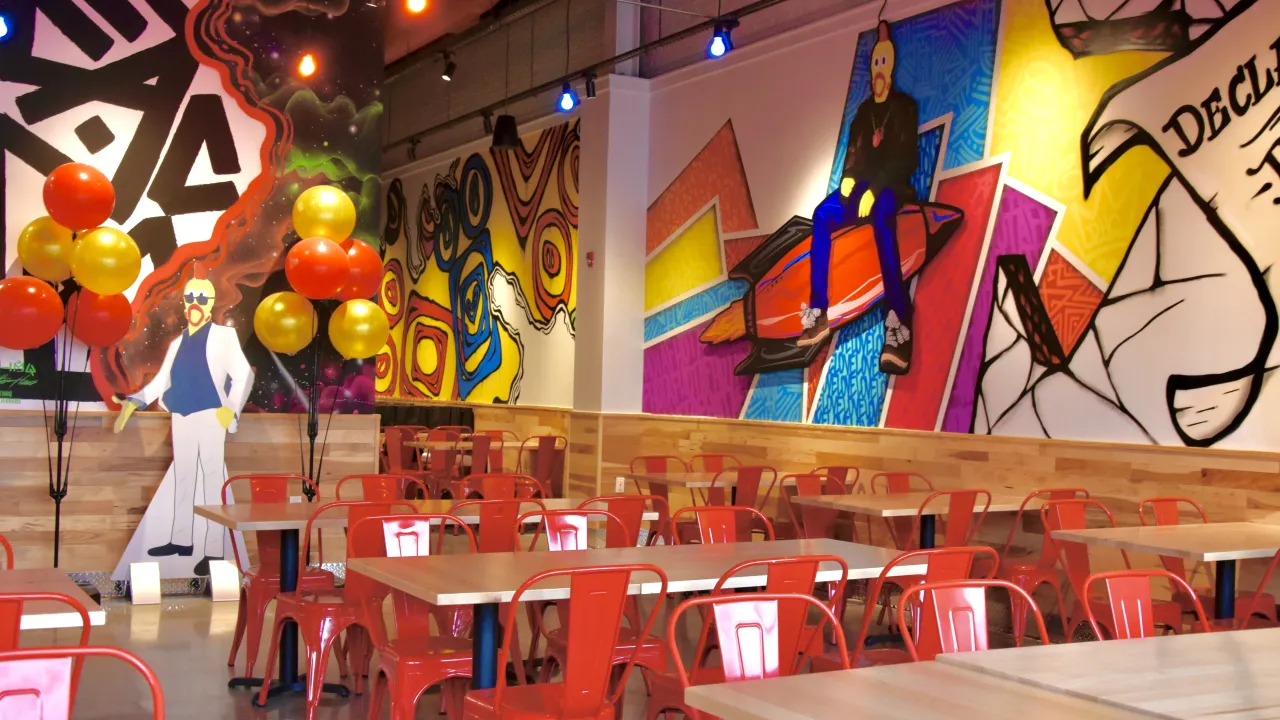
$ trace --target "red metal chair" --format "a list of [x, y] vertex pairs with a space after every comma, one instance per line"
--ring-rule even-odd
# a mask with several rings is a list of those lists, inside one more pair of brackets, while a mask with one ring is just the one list
[[21, 718], [25, 720], [69, 720], [74, 702], [76, 679], [84, 657], [109, 657], [121, 660], [135, 668], [147, 682], [151, 695], [153, 720], [165, 720], [165, 702], [161, 684], [149, 666], [135, 655], [119, 648], [94, 646], [90, 647], [52, 647], [11, 650], [0, 652], [0, 718]]
[[[1169, 526], [1180, 524], [1183, 505], [1190, 510], [1192, 517], [1198, 516], [1203, 524], [1209, 524], [1208, 516], [1202, 507], [1192, 499], [1180, 497], [1155, 497], [1142, 500], [1139, 505], [1138, 516], [1143, 525]], [[1183, 593], [1181, 587], [1175, 584], [1173, 598], [1183, 609], [1184, 613], [1192, 613], [1194, 608], [1192, 601], [1196, 600], [1209, 612], [1211, 621], [1216, 607], [1213, 586], [1202, 587], [1192, 586], [1194, 592], [1190, 595]], [[1254, 606], [1261, 616], [1273, 624], [1277, 623], [1276, 600], [1275, 595], [1263, 591], [1264, 586], [1260, 586], [1261, 597], [1254, 602], [1255, 591], [1236, 592], [1236, 606]], [[1163, 567], [1190, 584], [1184, 560], [1176, 557], [1159, 556]], [[1152, 522], [1148, 522], [1147, 508], [1151, 508]]]
[[[698, 530], [698, 541], [702, 544], [713, 544], [729, 542], [750, 542], [753, 529], [763, 527], [768, 541], [776, 540], [772, 525], [764, 514], [752, 507], [732, 506], [691, 506], [680, 509], [672, 517], [672, 524], [678, 524], [682, 515], [694, 515]], [[676, 544], [684, 544], [677, 533]]]
[[[1019, 597], [1019, 605], [1029, 610], [1035, 621], [1041, 644], [1049, 644], [1047, 630], [1042, 616], [1032, 597], [1017, 585], [1001, 580], [960, 580], [940, 583], [926, 583], [908, 588], [904, 593], [898, 609], [898, 622], [900, 627], [905, 627], [907, 606], [911, 606], [916, 617], [915, 633], [904, 634], [906, 649], [912, 661], [933, 660], [938, 654], [989, 650], [986, 590], [993, 587], [1005, 588], [1012, 597]], [[1015, 646], [1021, 647], [1023, 639], [1022, 635], [1014, 635]], [[913, 595], [921, 595], [921, 600], [917, 602]]]
[[[775, 489], [782, 487], [777, 469], [767, 466], [740, 466], [724, 471], [734, 474], [736, 482], [733, 505], [752, 508], [764, 514], [767, 509], [768, 503]], [[777, 516], [770, 520], [775, 537], [786, 539], [798, 538], [798, 533], [790, 518], [785, 515], [784, 499], [776, 509]], [[752, 534], [765, 532], [763, 525], [754, 522], [751, 530]], [[761, 486], [765, 487], [762, 495]]]
[[[871, 494], [898, 494], [914, 492], [930, 492], [934, 490], [932, 483], [925, 476], [914, 473], [876, 473], [870, 480], [869, 485]], [[895, 546], [899, 549], [908, 549], [913, 541], [911, 533], [911, 521], [906, 518], [882, 518]], [[870, 537], [870, 528], [868, 524], [868, 534]]]
[[[830, 538], [834, 539], [836, 535], [836, 522], [840, 512], [833, 509], [821, 508], [800, 504], [794, 504], [784, 495], [784, 502], [793, 526], [797, 528], [799, 537], [807, 539]], [[838, 478], [814, 473], [786, 475], [783, 479], [784, 484], [789, 480], [794, 481], [797, 497], [809, 497], [825, 495], [846, 495], [845, 486]], [[854, 532], [854, 542], [859, 542], [855, 527]]]
[[[1114, 517], [1102, 502], [1091, 499], [1049, 501], [1042, 506], [1041, 512], [1046, 534], [1046, 543], [1051, 543], [1070, 584], [1075, 602], [1071, 612], [1062, 609], [1066, 639], [1069, 643], [1077, 627], [1088, 620], [1086, 605], [1090, 606], [1102, 625], [1111, 628], [1114, 623], [1110, 607], [1105, 598], [1091, 597], [1084, 592], [1085, 581], [1092, 574], [1088, 546], [1081, 542], [1052, 539], [1052, 532], [1059, 530], [1078, 530], [1087, 528], [1086, 510], [1091, 509], [1099, 511], [1105, 516], [1108, 526], [1116, 527]], [[1171, 601], [1154, 601], [1152, 607], [1154, 621], [1181, 632], [1182, 610], [1178, 603]], [[1127, 570], [1132, 568], [1127, 552], [1121, 550], [1121, 554]]]
[[438, 499], [454, 480], [460, 476], [459, 465], [461, 454], [457, 444], [461, 442], [462, 434], [456, 429], [446, 427], [433, 429], [418, 437], [433, 445], [419, 456], [419, 463], [422, 474], [421, 478], [430, 491], [429, 497]]
[[564, 481], [565, 459], [568, 445], [567, 438], [559, 435], [545, 435], [526, 438], [520, 445], [517, 471], [535, 478], [550, 492], [545, 497], [564, 497]]
[[[88, 646], [91, 628], [91, 622], [86, 609], [80, 601], [73, 597], [53, 592], [0, 593], [0, 651], [10, 651], [19, 649], [19, 641], [23, 603], [30, 601], [51, 601], [66, 604], [80, 615], [82, 624], [78, 645], [83, 648]], [[82, 663], [77, 659], [70, 680], [69, 691], [73, 701], [77, 689]], [[0, 717], [7, 717], [1, 713]]]
[[[689, 465], [692, 472], [719, 474], [726, 470], [742, 466], [741, 462], [733, 455], [720, 453], [697, 454], [690, 458]], [[710, 488], [705, 490], [699, 490], [699, 495], [703, 504], [714, 504], [721, 505], [725, 504], [723, 487], [717, 492]]]
[[[241, 644], [245, 641], [246, 675], [252, 677], [260, 646], [264, 619], [268, 606], [281, 591], [280, 565], [281, 553], [280, 532], [263, 531], [255, 533], [258, 563], [246, 567], [236, 539], [238, 533], [230, 533], [233, 554], [242, 578], [236, 626], [227, 664], [233, 666]], [[315, 492], [316, 486], [308, 479], [299, 475], [277, 474], [239, 475], [230, 478], [222, 485], [222, 502], [229, 505], [233, 499], [233, 483], [248, 483], [251, 503], [289, 503], [291, 489], [309, 487]], [[298, 588], [307, 591], [333, 591], [336, 579], [332, 573], [317, 567], [307, 566], [299, 577]]]
[[[498, 673], [497, 686], [492, 689], [471, 691], [466, 696], [465, 717], [471, 720], [558, 720], [566, 718], [611, 720], [618, 715], [616, 708], [636, 660], [634, 656], [620, 669], [612, 664], [632, 576], [637, 573], [653, 573], [660, 581], [659, 598], [667, 593], [667, 577], [661, 569], [652, 565], [636, 564], [550, 570], [539, 573], [525, 581], [514, 594], [506, 615], [506, 638], [499, 652], [497, 667], [505, 667], [515, 644], [512, 636], [517, 624], [516, 610], [521, 599], [531, 588], [549, 580], [567, 578], [570, 584], [566, 671], [563, 682], [525, 685], [522, 673], [516, 673], [517, 685], [508, 688], [505, 673]], [[655, 603], [637, 636], [648, 637], [663, 603]]]
[[453, 481], [447, 488], [452, 497], [458, 500], [480, 498], [480, 499], [545, 498], [550, 497], [547, 486], [532, 476], [510, 473], [487, 473], [470, 475], [462, 479]]
[[[1040, 585], [1048, 584], [1053, 590], [1058, 601], [1059, 613], [1065, 613], [1060, 572], [1057, 566], [1057, 557], [1050, 539], [1044, 539], [1038, 554], [1014, 554], [1014, 538], [1022, 523], [1027, 506], [1034, 501], [1045, 500], [1089, 499], [1089, 491], [1084, 488], [1051, 488], [1034, 490], [1025, 497], [1015, 515], [1000, 557], [996, 577], [1014, 584], [1032, 595]], [[1025, 631], [1026, 614], [1019, 612], [1020, 596], [1010, 595], [1014, 636], [1021, 636]], [[1065, 634], [1065, 615], [1063, 615], [1064, 629]]]
[[[349, 627], [357, 624], [375, 638], [386, 636], [381, 609], [382, 596], [378, 596], [379, 584], [355, 573], [348, 576], [341, 591], [306, 591], [282, 592], [277, 595], [275, 616], [265, 677], [273, 675], [281, 631], [286, 620], [295, 620], [299, 629], [299, 636], [305, 645], [308, 665], [306, 699], [308, 720], [312, 720], [319, 702], [330, 653], [340, 634]], [[307, 524], [299, 557], [299, 578], [306, 567], [312, 527], [320, 516], [337, 508], [346, 508], [350, 525], [369, 517], [392, 514], [392, 505], [404, 506], [415, 512], [414, 506], [402, 501], [387, 503], [336, 501], [321, 506], [313, 513]], [[352, 659], [366, 658], [363, 632], [349, 636], [348, 646]], [[356, 538], [348, 537], [348, 553], [368, 555], [377, 551], [356, 546]], [[355, 672], [355, 693], [362, 692], [363, 668], [353, 668]], [[263, 683], [257, 705], [265, 706], [270, 684]]]
[[429, 497], [426, 486], [417, 478], [399, 474], [386, 473], [382, 474], [361, 474], [349, 475], [341, 478], [335, 488], [335, 499], [340, 501], [357, 499], [349, 497], [343, 498], [343, 485], [350, 483], [359, 483], [361, 487], [361, 500], [376, 502], [393, 502], [417, 496], [411, 494], [411, 489], [420, 492], [422, 497]]
[[[969, 545], [986, 517], [991, 501], [991, 494], [985, 489], [962, 489], [932, 492], [922, 503], [912, 523], [910, 535], [911, 543], [907, 549], [918, 549], [921, 535], [920, 530], [927, 510], [938, 500], [945, 499], [947, 503], [947, 512], [937, 517], [943, 526], [944, 546], [951, 547]], [[984, 498], [985, 500], [975, 522], [974, 515], [978, 502]]]
[[1105, 585], [1108, 616], [1100, 619], [1092, 602], [1084, 605], [1085, 615], [1098, 639], [1126, 639], [1152, 637], [1157, 633], [1150, 580], [1158, 578], [1167, 580], [1174, 592], [1184, 592], [1191, 598], [1193, 611], [1200, 626], [1199, 630], [1206, 633], [1212, 630], [1205, 612], [1188, 583], [1176, 574], [1165, 570], [1130, 570], [1094, 573], [1084, 580], [1082, 591], [1085, 597], [1092, 597], [1090, 591], [1093, 583], [1101, 581]]
[[859, 468], [852, 466], [820, 466], [811, 470], [810, 474], [831, 476], [843, 483], [845, 494], [866, 493], [866, 488], [859, 483], [860, 473]]
[[[380, 660], [374, 670], [369, 712], [371, 718], [381, 718], [383, 692], [389, 696], [392, 718], [413, 718], [420, 695], [431, 686], [440, 685], [449, 718], [459, 718], [467, 686], [464, 680], [472, 676], [472, 641], [464, 635], [470, 624], [470, 608], [443, 608], [374, 582], [374, 596], [391, 595], [397, 638], [389, 641], [386, 636], [374, 638]], [[432, 548], [431, 527], [433, 522], [438, 523], [441, 539], [447, 526], [461, 527], [467, 536], [471, 553], [476, 551], [476, 539], [470, 528], [456, 516], [445, 514], [410, 514], [366, 518], [350, 528], [358, 551], [382, 549], [372, 556], [395, 557], [429, 556], [440, 551], [441, 540]], [[432, 633], [431, 621], [433, 617], [442, 634]]]
[[1262, 614], [1262, 609], [1257, 607], [1261, 598], [1268, 594], [1263, 591], [1268, 587], [1273, 574], [1280, 562], [1280, 552], [1277, 552], [1270, 561], [1262, 576], [1258, 586], [1258, 590], [1254, 592], [1245, 613], [1238, 613], [1235, 623], [1236, 629], [1247, 629], [1252, 625], [1260, 627], [1274, 627], [1276, 623], [1269, 621], [1258, 623], [1259, 619]]
[[14, 563], [14, 551], [9, 541], [0, 534], [0, 545], [3, 549], [5, 554], [5, 564], [4, 569], [13, 569]]
[[[505, 449], [509, 446], [520, 447], [521, 439], [515, 432], [508, 430], [477, 430], [472, 434], [473, 440], [477, 436], [484, 436], [489, 438], [487, 465], [487, 473], [500, 473], [505, 472]], [[472, 457], [476, 454], [473, 446]], [[474, 466], [471, 471], [475, 472]]]
[[[711, 717], [683, 705], [684, 689], [692, 686], [787, 676], [799, 673], [807, 657], [804, 652], [812, 638], [820, 639], [828, 629], [835, 639], [837, 650], [834, 657], [837, 668], [850, 669], [850, 658], [839, 622], [828, 607], [806, 593], [765, 593], [717, 594], [692, 598], [681, 603], [669, 617], [667, 639], [677, 672], [656, 684], [645, 717], [649, 720], [673, 710], [695, 719]], [[693, 608], [710, 610], [714, 622], [704, 622], [700, 639], [694, 650], [692, 667], [686, 668], [677, 645], [679, 622], [684, 614]], [[715, 644], [720, 648], [721, 665], [707, 665], [709, 631], [713, 623], [716, 630]], [[818, 620], [816, 625], [805, 624], [804, 617], [816, 609]]]
[[[892, 648], [866, 648], [876, 604], [882, 597], [887, 608], [890, 598], [885, 592], [887, 582], [895, 579], [890, 576], [898, 566], [923, 559], [927, 564], [925, 572], [918, 584], [967, 580], [971, 578], [977, 560], [984, 555], [994, 559], [998, 557], [992, 548], [980, 546], [907, 551], [893, 559], [868, 586], [861, 624], [851, 655], [853, 667], [888, 665], [910, 661], [910, 656], [903, 650]], [[840, 669], [830, 654], [813, 659], [813, 671], [826, 671]], [[844, 603], [840, 603], [836, 609], [838, 617], [843, 619]], [[994, 570], [994, 561], [988, 565]], [[992, 579], [989, 573], [984, 579]]]
[[406, 444], [415, 439], [420, 431], [426, 433], [427, 429], [410, 426], [390, 426], [383, 429], [387, 461], [386, 473], [401, 475], [415, 478], [424, 483], [429, 475], [421, 470], [421, 455], [418, 450]]
[[[679, 457], [668, 455], [635, 456], [629, 464], [629, 468], [637, 496], [646, 494], [635, 475], [642, 474], [655, 475], [673, 473], [690, 473], [690, 466]], [[670, 496], [668, 484], [664, 483], [648, 481], [648, 495], [662, 498], [665, 507], [670, 508]], [[667, 535], [663, 537], [665, 544], [674, 544], [673, 536], [676, 531], [669, 517], [660, 517], [658, 523], [651, 524], [651, 531], [656, 525], [666, 526]]]
[[613, 514], [621, 521], [623, 536], [615, 536], [618, 527], [611, 523], [606, 525], [606, 547], [633, 547], [639, 545], [640, 532], [644, 513], [649, 510], [649, 504], [659, 517], [654, 523], [655, 527], [649, 531], [647, 544], [653, 544], [656, 539], [665, 535], [664, 522], [669, 522], [670, 514], [665, 498], [653, 495], [620, 495], [596, 497], [588, 499], [579, 504], [578, 509], [590, 509], [594, 506], [603, 504], [605, 510]]
[[470, 435], [474, 433], [471, 427], [463, 425], [443, 425], [432, 428], [435, 430], [450, 432], [455, 433], [460, 436]]

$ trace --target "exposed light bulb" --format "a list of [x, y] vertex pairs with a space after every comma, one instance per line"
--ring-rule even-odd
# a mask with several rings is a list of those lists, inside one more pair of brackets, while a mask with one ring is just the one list
[[316, 60], [312, 54], [308, 53], [301, 58], [298, 67], [298, 74], [304, 78], [309, 78], [316, 72], [317, 68]]
[[415, 14], [422, 13], [427, 8], [427, 0], [407, 0], [406, 7], [409, 12]]

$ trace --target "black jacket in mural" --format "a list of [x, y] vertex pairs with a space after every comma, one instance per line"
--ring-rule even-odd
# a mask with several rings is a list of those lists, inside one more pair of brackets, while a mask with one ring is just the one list
[[[851, 123], [842, 177], [854, 178], [858, 182], [869, 182], [874, 193], [887, 186], [894, 189], [900, 202], [913, 198], [910, 180], [918, 165], [917, 135], [918, 119], [917, 105], [912, 97], [893, 88], [884, 101], [878, 103], [871, 96], [861, 103]], [[874, 142], [877, 132], [882, 133], [879, 143]]]

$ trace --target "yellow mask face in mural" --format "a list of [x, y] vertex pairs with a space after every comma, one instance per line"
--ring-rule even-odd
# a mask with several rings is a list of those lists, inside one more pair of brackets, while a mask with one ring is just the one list
[[895, 63], [895, 49], [891, 40], [883, 39], [875, 44], [872, 51], [871, 68], [871, 80], [873, 96], [876, 102], [882, 102], [887, 98], [892, 86], [893, 71]]
[[214, 285], [206, 279], [194, 278], [185, 284], [182, 298], [184, 306], [184, 314], [188, 323], [188, 331], [193, 333], [205, 324], [211, 320], [215, 297]]

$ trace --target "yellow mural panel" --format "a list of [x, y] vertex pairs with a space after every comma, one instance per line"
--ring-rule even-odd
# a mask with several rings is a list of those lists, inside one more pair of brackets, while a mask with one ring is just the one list
[[645, 285], [645, 312], [671, 301], [722, 276], [724, 271], [721, 253], [716, 210], [713, 206], [649, 259], [646, 266]]
[[1067, 206], [1058, 239], [1108, 283], [1118, 268], [1142, 218], [1168, 172], [1167, 166], [1148, 148], [1133, 149], [1107, 171], [1086, 201], [1083, 195], [1081, 135], [1105, 91], [1115, 83], [1148, 68], [1167, 54], [1156, 52], [1126, 52], [1076, 59], [1055, 39], [1044, 0], [1009, 0], [1005, 6], [1002, 52], [999, 61], [990, 154], [1010, 153], [1008, 173]]

